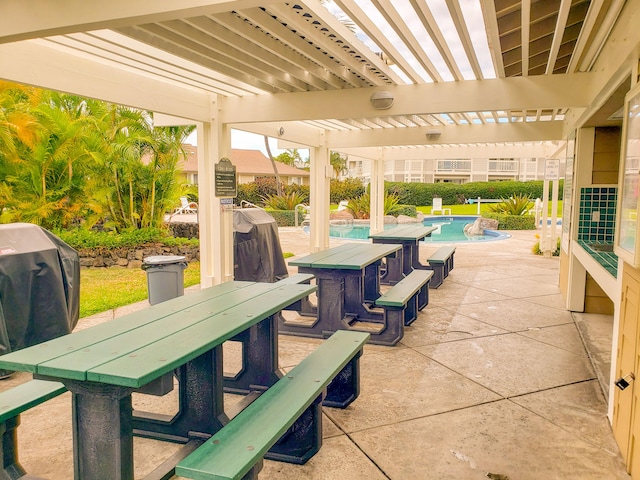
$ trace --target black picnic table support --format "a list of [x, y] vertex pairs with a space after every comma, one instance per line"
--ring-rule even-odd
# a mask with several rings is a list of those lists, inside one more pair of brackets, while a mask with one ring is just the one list
[[299, 273], [309, 273], [315, 275], [317, 287], [317, 306], [314, 310], [306, 309], [301, 312], [313, 319], [308, 323], [290, 322], [282, 318], [279, 324], [279, 333], [319, 338], [326, 338], [339, 329], [358, 329], [355, 322], [364, 322], [375, 325], [373, 329], [367, 330], [371, 335], [370, 343], [393, 344], [402, 336], [401, 327], [394, 324], [386, 324], [383, 310], [372, 307], [376, 299], [380, 297], [380, 268], [384, 258], [387, 262], [397, 257], [401, 263], [402, 245], [377, 245], [361, 242], [345, 244], [319, 252], [291, 261], [288, 265], [297, 266]]
[[377, 233], [369, 235], [374, 244], [397, 244], [402, 246], [402, 256], [392, 258], [387, 260], [387, 270], [380, 281], [385, 284], [394, 285], [408, 275], [414, 269], [429, 269], [424, 265], [420, 263], [419, 256], [419, 242], [433, 233], [438, 228], [433, 226], [415, 225], [402, 225]]

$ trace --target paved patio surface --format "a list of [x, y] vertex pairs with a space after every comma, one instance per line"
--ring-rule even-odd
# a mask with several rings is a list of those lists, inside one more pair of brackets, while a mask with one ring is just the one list
[[[514, 232], [508, 241], [457, 244], [454, 269], [439, 289], [430, 291], [430, 302], [394, 348], [367, 344], [361, 363], [361, 395], [347, 410], [325, 409], [323, 449], [304, 466], [266, 461], [260, 478], [266, 480], [312, 479], [317, 480], [493, 479], [510, 480], [546, 479], [607, 480], [628, 478], [606, 416], [606, 403], [600, 383], [608, 383], [612, 320], [609, 316], [573, 315], [565, 310], [558, 286], [559, 259], [532, 255], [535, 232]], [[28, 472], [53, 480], [72, 479], [70, 393], [24, 413], [19, 433], [20, 457]], [[136, 438], [136, 478], [140, 478], [179, 447], [175, 445]], [[291, 368], [319, 344], [320, 340], [280, 335], [281, 368]], [[308, 253], [308, 237], [297, 228], [281, 228], [280, 235], [283, 251], [300, 255]], [[161, 398], [137, 395], [134, 401], [139, 408], [172, 409], [171, 395]], [[143, 303], [81, 320], [79, 329], [147, 305]], [[20, 373], [0, 383], [0, 390], [29, 379], [29, 375]], [[424, 261], [437, 245], [421, 245], [420, 258]], [[345, 240], [331, 240], [332, 246]]]

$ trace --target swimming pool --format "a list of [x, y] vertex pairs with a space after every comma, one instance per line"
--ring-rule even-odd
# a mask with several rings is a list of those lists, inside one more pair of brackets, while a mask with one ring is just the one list
[[[477, 216], [433, 216], [435, 217], [425, 217], [423, 224], [427, 226], [435, 226], [439, 228], [431, 234], [431, 236], [424, 239], [425, 242], [447, 242], [451, 243], [460, 242], [483, 242], [492, 241], [510, 238], [510, 235], [497, 231], [489, 230], [485, 230], [485, 234], [481, 236], [468, 236], [464, 233], [463, 229], [466, 224], [472, 223], [476, 220]], [[369, 233], [369, 225], [346, 224], [344, 225], [330, 225], [329, 235], [336, 238], [359, 239], [368, 239]], [[386, 224], [385, 230], [394, 228], [399, 225], [393, 224]]]

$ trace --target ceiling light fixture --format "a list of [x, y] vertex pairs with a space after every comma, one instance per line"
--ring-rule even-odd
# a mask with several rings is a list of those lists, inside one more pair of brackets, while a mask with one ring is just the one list
[[385, 91], [377, 91], [372, 94], [370, 98], [370, 102], [373, 108], [382, 110], [383, 109], [387, 109], [391, 107], [393, 103], [394, 98], [391, 92]]

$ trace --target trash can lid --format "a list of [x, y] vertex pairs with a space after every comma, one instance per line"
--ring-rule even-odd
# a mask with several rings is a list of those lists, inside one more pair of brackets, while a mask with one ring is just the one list
[[143, 259], [143, 263], [148, 264], [154, 265], [169, 264], [184, 262], [186, 257], [182, 256], [170, 255], [159, 255], [157, 256], [150, 256]]

